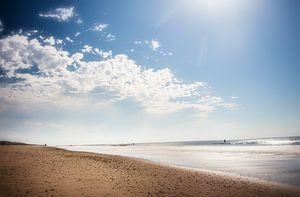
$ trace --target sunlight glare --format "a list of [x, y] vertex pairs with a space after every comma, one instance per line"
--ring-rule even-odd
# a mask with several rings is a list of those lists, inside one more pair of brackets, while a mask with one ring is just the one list
[[231, 14], [237, 11], [241, 5], [241, 1], [233, 0], [189, 0], [191, 1], [186, 1], [186, 7], [187, 5], [189, 11], [194, 12], [198, 12], [207, 14], [211, 16], [219, 16]]

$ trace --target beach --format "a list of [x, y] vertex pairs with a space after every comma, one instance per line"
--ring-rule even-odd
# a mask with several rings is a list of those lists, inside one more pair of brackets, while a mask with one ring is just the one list
[[300, 189], [295, 187], [264, 181], [254, 179], [211, 172], [203, 170], [194, 170], [174, 167], [134, 158], [102, 154], [83, 152], [69, 151], [52, 147], [48, 147], [29, 145], [2, 145], [0, 148], [0, 173], [1, 178], [0, 187], [0, 195], [3, 196], [300, 196]]

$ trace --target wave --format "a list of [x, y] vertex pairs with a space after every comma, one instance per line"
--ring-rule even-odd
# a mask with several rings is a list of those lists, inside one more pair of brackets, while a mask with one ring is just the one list
[[232, 140], [228, 139], [224, 140], [218, 140], [192, 141], [174, 142], [170, 142], [150, 143], [138, 143], [135, 145], [139, 145], [146, 146], [144, 145], [152, 146], [150, 145], [158, 146], [156, 145], [171, 146], [191, 146], [212, 145], [237, 145], [242, 146], [240, 145], [251, 146], [249, 145], [256, 146], [260, 146], [258, 145], [265, 146], [286, 145], [300, 145], [300, 136], [296, 136], [294, 137], [281, 137], [261, 138], [246, 139], [238, 140]]
[[300, 145], [300, 137], [287, 137], [285, 138], [265, 138], [255, 139], [239, 140], [229, 141], [228, 144], [237, 145]]

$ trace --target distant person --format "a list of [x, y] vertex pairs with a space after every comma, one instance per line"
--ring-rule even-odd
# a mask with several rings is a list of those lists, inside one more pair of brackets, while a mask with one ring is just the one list
[[224, 144], [226, 144], [226, 139], [224, 139]]
[[43, 145], [46, 146], [47, 146], [47, 144]]
[[134, 146], [134, 141], [132, 145]]

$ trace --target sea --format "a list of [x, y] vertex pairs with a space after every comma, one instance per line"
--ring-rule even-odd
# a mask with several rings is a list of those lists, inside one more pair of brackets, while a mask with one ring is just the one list
[[198, 170], [205, 170], [228, 173], [235, 175], [250, 177], [270, 181], [277, 182], [300, 187], [300, 136], [292, 137], [280, 137], [234, 140], [187, 141], [179, 142], [142, 143], [118, 144], [101, 144], [77, 145], [57, 146], [69, 150], [80, 151], [127, 156], [157, 162], [164, 164]]

